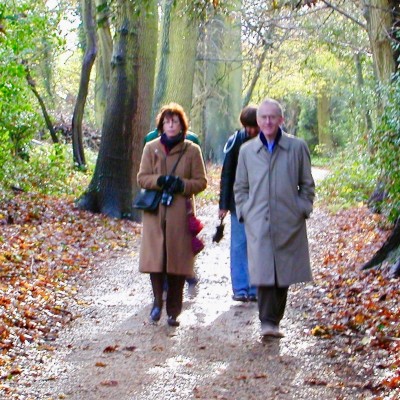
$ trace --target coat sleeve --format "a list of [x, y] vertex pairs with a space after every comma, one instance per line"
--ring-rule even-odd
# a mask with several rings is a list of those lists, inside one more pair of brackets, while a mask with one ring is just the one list
[[298, 187], [298, 195], [301, 200], [303, 205], [306, 218], [309, 217], [313, 209], [313, 205], [315, 194], [315, 185], [311, 170], [311, 160], [309, 150], [307, 144], [303, 141], [301, 141], [300, 166], [299, 170]]
[[235, 144], [230, 142], [235, 141], [236, 136], [232, 136], [228, 141], [224, 147], [228, 149], [225, 155], [221, 173], [220, 186], [219, 209], [224, 210], [229, 210], [231, 206], [231, 199], [233, 195], [233, 188], [235, 177], [237, 158], [237, 154], [232, 146]]
[[240, 148], [238, 162], [234, 184], [233, 188], [234, 192], [236, 207], [236, 211], [239, 222], [244, 222], [244, 208], [245, 204], [249, 198], [249, 190], [248, 171], [245, 158], [245, 152]]
[[197, 144], [192, 144], [188, 150], [190, 158], [190, 177], [183, 177], [184, 186], [184, 190], [183, 194], [187, 196], [193, 195], [197, 194], [201, 192], [207, 187], [207, 183], [206, 172], [204, 163], [200, 148]]
[[155, 161], [153, 151], [151, 145], [146, 144], [143, 150], [142, 156], [140, 164], [139, 171], [137, 175], [137, 180], [138, 184], [141, 188], [148, 189], [156, 189], [161, 190], [161, 188], [157, 186], [157, 181], [159, 174], [155, 173], [155, 167], [154, 169]]

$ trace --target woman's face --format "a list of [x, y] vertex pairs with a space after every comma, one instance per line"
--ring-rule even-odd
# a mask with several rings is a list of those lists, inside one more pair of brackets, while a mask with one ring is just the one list
[[166, 116], [163, 121], [163, 130], [166, 135], [170, 138], [174, 137], [174, 136], [178, 135], [182, 128], [179, 118], [176, 114], [171, 116]]

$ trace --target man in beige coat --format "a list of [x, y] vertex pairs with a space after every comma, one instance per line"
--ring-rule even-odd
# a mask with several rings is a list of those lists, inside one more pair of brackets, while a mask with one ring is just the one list
[[282, 131], [281, 126], [284, 120], [281, 106], [275, 99], [265, 99], [259, 107], [257, 114], [257, 122], [260, 128], [259, 136], [241, 146], [234, 187], [237, 217], [245, 226], [248, 248], [250, 283], [257, 286], [259, 317], [261, 324], [261, 334], [265, 336], [282, 337], [279, 325], [285, 311], [288, 289], [291, 284], [312, 280], [306, 228], [306, 220], [312, 211], [314, 196], [314, 182], [311, 172], [311, 162], [308, 148], [305, 142]]

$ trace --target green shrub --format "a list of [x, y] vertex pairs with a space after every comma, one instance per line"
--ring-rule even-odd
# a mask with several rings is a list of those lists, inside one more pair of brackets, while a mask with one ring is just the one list
[[387, 101], [384, 111], [373, 137], [372, 143], [374, 151], [374, 166], [379, 172], [379, 181], [383, 186], [386, 196], [381, 205], [382, 212], [385, 213], [390, 221], [395, 221], [400, 215], [400, 118], [400, 75], [397, 73], [393, 84], [387, 88]]
[[74, 167], [71, 146], [63, 145], [45, 145], [35, 145], [29, 149], [29, 160], [25, 160], [19, 157], [14, 158], [3, 165], [3, 178], [0, 185], [0, 191], [4, 194], [14, 187], [30, 193], [36, 193], [56, 195], [77, 195], [85, 190], [93, 173], [94, 165], [96, 154], [86, 151], [86, 155], [88, 160], [88, 167], [86, 172], [77, 171]]
[[363, 145], [350, 145], [331, 162], [330, 173], [320, 184], [317, 192], [318, 200], [334, 209], [345, 208], [354, 204], [367, 201], [374, 189], [378, 175], [376, 169], [372, 166], [368, 155]]

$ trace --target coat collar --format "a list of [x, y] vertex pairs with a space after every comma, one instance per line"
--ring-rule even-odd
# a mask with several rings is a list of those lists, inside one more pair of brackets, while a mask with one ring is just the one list
[[[282, 135], [280, 139], [277, 144], [278, 147], [280, 147], [285, 150], [288, 150], [290, 145], [290, 137], [287, 133], [282, 130], [281, 129]], [[261, 150], [266, 148], [263, 143], [259, 137], [257, 137], [256, 140], [252, 141], [254, 144], [254, 148], [257, 153], [261, 151]]]
[[[169, 153], [169, 155], [173, 155], [174, 154], [179, 153], [183, 150], [184, 146], [187, 146], [189, 142], [186, 138], [184, 141], [178, 144], [174, 147], [173, 147]], [[155, 140], [156, 144], [156, 148], [157, 150], [162, 152], [162, 154], [166, 155], [164, 146], [163, 145], [160, 140], [160, 138], [158, 138]]]

